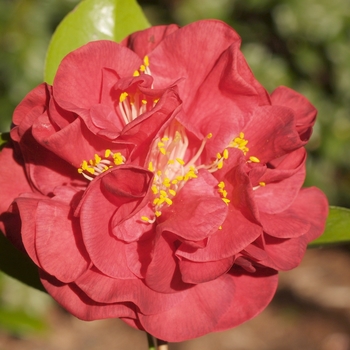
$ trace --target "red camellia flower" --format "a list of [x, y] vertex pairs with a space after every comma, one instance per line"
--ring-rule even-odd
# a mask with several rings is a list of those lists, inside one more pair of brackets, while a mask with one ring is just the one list
[[179, 29], [176, 25], [155, 27], [131, 35], [119, 44], [108, 41], [92, 42], [68, 54], [62, 61], [52, 86], [43, 83], [27, 95], [14, 112], [10, 143], [1, 152], [0, 184], [2, 191], [0, 206], [1, 229], [12, 242], [32, 259], [38, 267], [43, 285], [52, 296], [71, 313], [84, 320], [118, 317], [130, 325], [167, 341], [181, 341], [235, 326], [257, 315], [270, 301], [276, 291], [278, 270], [290, 270], [300, 263], [308, 243], [322, 233], [327, 215], [327, 199], [317, 188], [301, 189], [305, 176], [305, 145], [310, 137], [316, 114], [315, 108], [301, 95], [285, 87], [279, 87], [270, 95], [255, 79], [240, 51], [240, 40], [235, 31], [220, 21], [200, 21]]

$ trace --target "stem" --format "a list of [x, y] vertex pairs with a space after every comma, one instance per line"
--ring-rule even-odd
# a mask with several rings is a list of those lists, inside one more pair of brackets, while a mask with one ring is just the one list
[[168, 342], [155, 338], [151, 335], [149, 333], [145, 333], [147, 334], [148, 344], [149, 350], [168, 350]]
[[156, 339], [157, 346], [157, 350], [168, 350], [168, 342], [158, 339]]
[[149, 350], [155, 350], [154, 338], [148, 333], [146, 333], [147, 335], [148, 344]]

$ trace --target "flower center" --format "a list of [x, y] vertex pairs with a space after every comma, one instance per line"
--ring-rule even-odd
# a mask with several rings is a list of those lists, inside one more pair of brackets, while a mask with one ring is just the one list
[[[212, 173], [222, 169], [224, 165], [224, 161], [228, 159], [229, 155], [228, 148], [239, 148], [245, 156], [249, 149], [247, 146], [248, 142], [244, 137], [244, 133], [242, 132], [230, 142], [226, 149], [221, 153], [217, 153], [216, 158], [209, 164], [197, 164], [208, 140], [212, 137], [211, 133], [206, 136], [194, 156], [185, 163], [185, 158], [189, 143], [185, 128], [178, 122], [174, 120], [165, 131], [163, 136], [158, 138], [153, 142], [149, 156], [146, 162], [150, 171], [154, 173], [153, 183], [151, 188], [154, 196], [152, 203], [154, 213], [154, 217], [150, 218], [146, 216], [140, 217], [144, 222], [153, 223], [162, 215], [162, 208], [173, 205], [173, 199], [182, 188], [186, 182], [192, 179], [197, 179], [198, 169], [205, 169]], [[221, 198], [227, 206], [230, 202], [224, 181], [220, 181], [217, 186], [217, 190]], [[257, 163], [261, 161], [257, 157], [251, 156], [247, 160], [248, 163]], [[265, 183], [260, 182], [258, 187], [265, 186]]]
[[195, 165], [195, 163], [201, 154], [207, 141], [212, 135], [208, 135], [203, 141], [197, 152], [189, 161], [185, 162], [185, 156], [189, 145], [189, 141], [184, 127], [178, 122], [174, 120], [165, 131], [162, 137], [157, 138], [152, 145], [147, 162], [149, 170], [154, 173], [153, 183], [151, 188], [154, 196], [152, 204], [155, 216], [151, 219], [143, 215], [142, 220], [151, 223], [162, 214], [161, 210], [164, 205], [170, 206], [173, 202], [172, 200], [188, 180], [197, 178], [198, 171]]
[[[125, 126], [135, 119], [140, 115], [143, 114], [151, 110], [156, 104], [159, 100], [159, 97], [149, 96], [142, 92], [138, 87], [133, 84], [128, 88], [120, 93], [119, 100], [119, 114]], [[151, 76], [151, 72], [149, 66], [149, 61], [148, 56], [144, 56], [144, 64], [141, 65], [139, 69], [134, 72], [133, 76], [138, 77], [143, 74]], [[149, 88], [152, 89], [153, 88], [153, 84], [150, 84]]]

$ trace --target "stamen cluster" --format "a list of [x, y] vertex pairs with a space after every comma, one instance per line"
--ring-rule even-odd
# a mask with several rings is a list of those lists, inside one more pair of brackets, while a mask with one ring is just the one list
[[120, 152], [114, 153], [109, 149], [106, 149], [103, 158], [97, 154], [95, 154], [93, 159], [88, 160], [83, 160], [81, 164], [80, 168], [78, 168], [78, 173], [82, 174], [85, 178], [91, 181], [95, 177], [106, 171], [111, 168], [115, 165], [119, 165], [124, 164], [126, 160], [124, 156]]

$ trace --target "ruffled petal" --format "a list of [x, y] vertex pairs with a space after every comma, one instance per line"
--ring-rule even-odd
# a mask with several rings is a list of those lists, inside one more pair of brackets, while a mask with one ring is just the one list
[[50, 200], [51, 201], [43, 201], [39, 202], [36, 212], [35, 223], [36, 233], [35, 246], [40, 266], [48, 273], [54, 276], [59, 280], [66, 283], [72, 282], [80, 276], [88, 267], [90, 262], [85, 248], [82, 241], [78, 218], [73, 218], [70, 206]]
[[[250, 275], [238, 273], [232, 274], [226, 274], [212, 281], [196, 285], [188, 291], [187, 297], [175, 307], [166, 312], [156, 314], [151, 316], [139, 315], [139, 319], [145, 330], [158, 338], [171, 342], [178, 342], [198, 337], [211, 332], [220, 331], [233, 327], [253, 317], [264, 309], [271, 300], [275, 292], [277, 285], [277, 277], [275, 272], [269, 270]], [[189, 316], [189, 306], [191, 311]]]
[[65, 109], [79, 114], [90, 108], [90, 106], [100, 103], [101, 97], [101, 88], [103, 69], [108, 68], [112, 69], [121, 77], [132, 76], [134, 71], [138, 69], [142, 61], [137, 55], [127, 48], [120, 45], [114, 42], [101, 40], [91, 42], [68, 54], [62, 61], [58, 69], [53, 83], [54, 89], [53, 95], [58, 104]]
[[163, 41], [165, 37], [171, 34], [179, 29], [178, 25], [173, 24], [166, 26], [156, 26], [140, 31], [134, 33], [125, 38], [120, 44], [127, 47], [143, 58], [151, 52]]
[[[113, 234], [112, 229], [115, 230], [118, 228], [112, 228], [110, 220], [118, 208], [124, 204], [132, 202], [139, 205], [143, 200], [147, 201], [152, 174], [144, 169], [121, 165], [106, 172], [95, 179], [90, 185], [84, 194], [79, 210], [80, 222], [83, 238], [86, 248], [93, 263], [100, 271], [109, 276], [115, 278], [131, 278], [134, 276], [127, 265], [124, 248], [125, 243], [118, 239]], [[138, 230], [140, 225], [135, 222], [134, 229]]]
[[234, 256], [220, 260], [216, 261], [200, 262], [195, 262], [184, 259], [180, 260], [179, 265], [180, 270], [183, 281], [187, 283], [197, 284], [207, 282], [215, 279], [221, 276], [230, 270], [234, 262]]
[[56, 301], [60, 304], [69, 312], [80, 319], [87, 321], [110, 318], [131, 318], [136, 319], [136, 315], [134, 307], [131, 303], [119, 303], [109, 304], [96, 302], [90, 298], [79, 288], [74, 284], [64, 284], [41, 270], [40, 273], [41, 282], [45, 288]]
[[104, 275], [95, 269], [89, 270], [76, 281], [76, 284], [93, 300], [97, 302], [110, 304], [119, 303], [131, 303], [135, 304], [141, 313], [146, 315], [150, 315], [165, 311], [175, 306], [185, 298], [187, 291], [166, 294], [162, 293], [157, 293], [148, 287], [140, 280], [136, 278], [132, 279], [115, 279]]
[[259, 225], [249, 221], [244, 217], [240, 211], [229, 205], [227, 217], [221, 228], [216, 231], [216, 233], [210, 236], [205, 247], [196, 249], [183, 243], [179, 247], [176, 251], [176, 255], [195, 262], [203, 262], [216, 261], [233, 256], [238, 253], [263, 233], [262, 227]]
[[271, 101], [273, 105], [277, 105], [289, 107], [295, 111], [296, 119], [296, 128], [299, 134], [302, 141], [306, 143], [309, 139], [311, 137], [312, 129], [316, 119], [317, 111], [315, 107], [302, 95], [295, 91], [287, 87], [281, 86], [275, 89], [271, 95]]
[[299, 135], [295, 128], [295, 112], [290, 108], [278, 106], [265, 106], [255, 109], [249, 121], [243, 129], [245, 137], [249, 142], [248, 143], [249, 152], [247, 154], [248, 157], [253, 156], [258, 158], [262, 163], [266, 163], [274, 159], [282, 156], [299, 148], [303, 145], [300, 140]]
[[284, 211], [291, 205], [298, 194], [304, 182], [306, 172], [305, 167], [306, 153], [304, 149], [300, 149], [287, 155], [279, 165], [274, 169], [267, 169], [261, 179], [266, 185], [260, 187], [254, 191], [254, 199], [261, 213], [276, 214]]
[[[1, 192], [0, 211], [0, 215], [8, 210], [10, 205], [16, 197], [18, 197], [22, 193], [31, 192], [31, 188], [28, 182], [25, 174], [23, 161], [20, 156], [16, 154], [12, 146], [12, 144], [8, 144], [1, 150], [0, 155], [0, 184]], [[0, 222], [0, 230], [5, 231], [3, 226], [1, 226], [1, 220]]]
[[157, 234], [158, 238], [154, 242], [154, 246], [151, 255], [151, 261], [148, 265], [145, 275], [145, 284], [155, 291], [162, 293], [175, 293], [189, 288], [191, 285], [183, 282], [181, 278], [181, 274], [179, 270], [177, 258], [174, 253], [174, 248], [176, 240], [172, 235], [165, 235], [164, 233], [161, 235]]
[[[206, 171], [200, 171], [197, 178], [189, 180], [186, 184], [176, 196], [171, 207], [166, 211], [164, 211], [165, 220], [157, 226], [159, 230], [164, 231], [171, 232], [185, 240], [194, 241], [198, 241], [206, 238], [216, 231], [224, 221], [227, 215], [227, 206], [220, 197], [217, 191], [217, 180], [210, 174]], [[159, 219], [163, 220], [163, 216]]]

